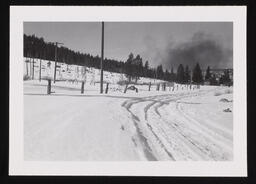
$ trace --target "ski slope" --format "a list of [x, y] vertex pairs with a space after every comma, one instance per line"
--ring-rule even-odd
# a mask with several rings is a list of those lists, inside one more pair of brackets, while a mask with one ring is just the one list
[[[233, 159], [233, 100], [232, 87], [201, 86], [200, 89], [175, 84], [174, 88], [167, 87], [166, 91], [157, 91], [155, 85], [148, 92], [148, 85], [141, 85], [150, 81], [154, 84], [161, 82], [150, 79], [140, 79], [141, 84], [137, 85], [139, 92], [131, 91], [124, 92], [124, 86], [118, 85], [116, 81], [121, 80], [120, 74], [105, 72], [104, 76], [109, 75], [110, 84], [108, 94], [99, 94], [99, 83], [90, 81], [88, 76], [94, 74], [93, 80], [97, 81], [98, 75], [96, 69], [92, 69], [87, 72], [84, 95], [80, 93], [81, 82], [61, 81], [52, 84], [52, 95], [46, 95], [47, 81], [30, 80], [24, 81], [24, 160], [52, 161], [56, 160], [63, 161], [167, 161], [228, 161]], [[232, 112], [224, 112], [228, 107]]]

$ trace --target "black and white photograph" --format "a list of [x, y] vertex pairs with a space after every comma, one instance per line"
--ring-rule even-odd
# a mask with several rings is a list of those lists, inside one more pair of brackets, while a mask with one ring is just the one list
[[21, 109], [21, 128], [16, 136], [21, 135], [22, 143], [20, 147], [23, 162], [30, 163], [36, 162], [45, 163], [107, 163], [112, 162], [119, 163], [134, 163], [134, 169], [140, 162], [148, 164], [161, 163], [167, 164], [182, 163], [185, 168], [187, 163], [192, 164], [197, 162], [217, 164], [233, 164], [238, 158], [235, 151], [244, 148], [242, 143], [236, 144], [238, 128], [241, 126], [241, 135], [247, 123], [239, 120], [234, 125], [236, 112], [245, 112], [238, 109], [239, 103], [243, 106], [234, 95], [240, 96], [236, 87], [239, 79], [234, 77], [234, 71], [243, 75], [242, 67], [236, 67], [241, 65], [245, 66], [246, 62], [243, 57], [237, 57], [235, 52], [239, 53], [244, 51], [235, 49], [234, 44], [238, 31], [234, 31], [236, 23], [231, 19], [227, 18], [222, 21], [218, 18], [209, 20], [165, 19], [161, 21], [153, 19], [123, 19], [113, 20], [106, 18], [102, 18], [89, 20], [79, 18], [74, 20], [53, 18], [50, 20], [33, 17], [31, 21], [25, 18], [20, 24], [19, 42], [10, 44], [21, 44], [18, 59], [19, 64], [14, 71], [19, 70], [19, 88], [22, 99]]
[[135, 22], [81, 22], [77, 23], [63, 22], [24, 22], [24, 84], [24, 160], [103, 160], [107, 161], [142, 160], [157, 161], [170, 160], [174, 161], [185, 160], [203, 160], [228, 161], [233, 159], [233, 37], [233, 22]]

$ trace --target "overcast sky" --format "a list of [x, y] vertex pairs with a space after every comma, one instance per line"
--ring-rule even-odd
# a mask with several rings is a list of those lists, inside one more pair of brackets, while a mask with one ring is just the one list
[[[105, 57], [125, 61], [131, 52], [135, 55], [140, 54], [144, 62], [148, 60], [151, 66], [163, 64], [164, 68], [170, 69], [172, 66], [176, 69], [178, 64], [193, 66], [197, 61], [204, 68], [209, 65], [213, 68], [233, 68], [233, 24], [230, 22], [105, 22], [105, 48], [104, 53]], [[56, 41], [64, 43], [64, 46], [73, 50], [100, 56], [101, 42], [101, 23], [97, 22], [24, 22], [24, 33], [28, 35], [34, 34], [39, 37], [43, 37], [47, 41]]]

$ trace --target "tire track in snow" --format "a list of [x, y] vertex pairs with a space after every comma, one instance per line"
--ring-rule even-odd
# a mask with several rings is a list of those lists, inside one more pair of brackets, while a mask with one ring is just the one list
[[[148, 151], [146, 150], [150, 150], [151, 156], [153, 155], [151, 147], [149, 146], [147, 138], [143, 135], [143, 133], [139, 127], [138, 122], [142, 123], [139, 119], [130, 109], [132, 105], [147, 101], [154, 101], [145, 107], [151, 108], [149, 107], [153, 105], [154, 104], [159, 102], [155, 100], [152, 99], [156, 97], [145, 97], [147, 98], [142, 98], [138, 100], [134, 101], [132, 100], [127, 102], [126, 100], [122, 105], [122, 106], [126, 108], [127, 111], [132, 115], [133, 121], [140, 139], [143, 143], [146, 149], [144, 149], [145, 154], [147, 157], [148, 159]], [[170, 158], [171, 160], [175, 160], [173, 156], [168, 150], [162, 142], [161, 140], [155, 132], [154, 132], [152, 127], [147, 123], [146, 124], [147, 126], [156, 139], [157, 141], [161, 146], [166, 153]], [[152, 156], [156, 159], [154, 160], [157, 160], [155, 156]], [[145, 112], [145, 109], [144, 110]]]
[[[136, 121], [140, 120], [138, 118], [130, 109], [133, 105], [143, 102], [147, 101], [151, 102], [151, 103], [147, 105], [144, 109], [145, 115], [145, 119], [147, 119], [147, 110], [152, 107], [155, 103], [159, 103], [159, 99], [158, 98], [164, 97], [167, 95], [156, 96], [146, 97], [134, 100], [128, 100], [123, 103], [122, 106], [125, 107], [128, 112], [132, 115], [133, 119], [133, 122], [135, 119], [135, 126], [137, 131], [139, 135], [142, 135], [142, 130], [141, 132], [138, 126], [138, 124]], [[147, 123], [146, 124], [147, 126], [156, 139], [157, 141], [161, 146], [167, 154], [172, 160], [175, 160], [171, 153], [167, 150], [162, 142], [155, 132], [154, 132], [152, 127]], [[150, 149], [151, 152], [152, 150], [148, 144], [146, 144], [147, 149]], [[139, 140], [143, 140], [144, 143], [145, 141], [145, 139], [141, 139]]]
[[157, 161], [157, 159], [152, 152], [152, 150], [148, 143], [148, 140], [147, 139], [143, 134], [141, 130], [138, 125], [138, 122], [140, 122], [140, 119], [134, 114], [130, 111], [130, 106], [131, 108], [130, 104], [126, 105], [126, 103], [123, 103], [122, 106], [126, 108], [127, 111], [131, 114], [132, 118], [132, 120], [136, 129], [137, 135], [138, 139], [139, 138], [141, 145], [142, 143], [143, 152], [146, 158], [151, 161]]
[[[134, 116], [136, 117], [135, 120], [138, 120], [138, 118], [130, 109], [133, 105], [138, 104], [142, 102], [152, 102], [145, 106], [144, 108], [145, 120], [147, 120], [147, 111], [155, 104], [160, 103], [161, 106], [168, 103], [165, 102], [166, 100], [170, 98], [170, 96], [173, 97], [173, 95], [167, 94], [168, 95], [163, 95], [148, 97], [142, 98], [135, 100], [128, 100], [123, 103], [122, 106], [125, 107], [128, 112], [134, 117]], [[149, 123], [146, 123], [146, 125], [151, 132], [154, 136], [156, 140], [161, 147], [169, 157], [171, 160], [175, 160], [175, 159], [172, 154], [166, 147], [166, 146], [162, 141]], [[138, 123], [136, 123], [135, 126], [138, 127]], [[142, 131], [139, 131], [139, 134], [142, 134]], [[151, 148], [150, 149], [151, 151]]]
[[[164, 135], [165, 138], [169, 144], [174, 140], [170, 140], [170, 136], [166, 133], [166, 126], [164, 129], [163, 124], [164, 123], [161, 115], [158, 110], [158, 108], [162, 107], [164, 105], [168, 104], [173, 101], [176, 101], [182, 98], [190, 96], [194, 96], [196, 94], [188, 94], [190, 95], [184, 94], [180, 94], [182, 95], [178, 95], [178, 97], [170, 98], [164, 103], [160, 103], [153, 108], [154, 111], [153, 112], [159, 116], [157, 124], [158, 129], [162, 135]], [[176, 127], [171, 126], [173, 127], [170, 129], [174, 130], [170, 133], [176, 135], [175, 141], [177, 142], [178, 141], [180, 146], [180, 148], [182, 143], [186, 143], [186, 148], [189, 148], [191, 152], [192, 147], [196, 146], [200, 151], [199, 153], [197, 150], [197, 155], [200, 155], [200, 157], [205, 159], [204, 155], [201, 154], [204, 150], [197, 145], [185, 135], [183, 134], [178, 134], [176, 133], [177, 131]], [[182, 142], [179, 141], [183, 140], [182, 141]], [[180, 152], [182, 150], [181, 148]], [[179, 133], [181, 133], [180, 131]], [[184, 150], [184, 147], [183, 148]]]
[[[202, 95], [210, 91], [199, 91], [191, 93], [186, 93], [170, 94], [140, 98], [135, 100], [127, 100], [121, 105], [126, 108], [132, 116], [136, 116], [138, 120], [138, 117], [135, 113], [130, 110], [132, 106], [136, 105], [137, 106], [144, 109], [144, 115], [145, 123], [148, 128], [155, 138], [162, 149], [169, 155], [170, 159], [175, 160], [173, 154], [167, 149], [168, 145], [166, 145], [166, 141], [163, 142], [159, 137], [157, 133], [159, 130], [166, 140], [170, 145], [171, 143], [170, 137], [167, 133], [162, 126], [158, 124], [157, 131], [153, 128], [151, 124], [148, 120], [148, 112], [153, 109], [153, 113], [159, 116], [158, 122], [164, 123], [168, 125], [171, 132], [176, 134], [178, 142], [182, 141], [182, 143], [186, 145], [187, 149], [194, 152], [204, 160], [215, 159], [211, 153], [209, 156], [209, 148], [202, 145], [197, 141], [193, 139], [187, 135], [183, 133], [181, 129], [179, 129], [178, 124], [174, 122], [170, 123], [166, 122], [159, 111], [164, 105], [168, 105], [171, 102], [175, 102], [183, 98]], [[143, 102], [149, 102], [145, 107], [139, 105]], [[144, 123], [141, 121], [137, 121], [136, 125], [138, 129], [138, 123]], [[181, 114], [182, 118], [184, 116]], [[142, 131], [139, 132], [142, 134]], [[211, 140], [213, 139], [208, 139]]]
[[[176, 128], [178, 133], [186, 139], [192, 144], [203, 153], [207, 154], [211, 160], [212, 159], [217, 160], [228, 160], [229, 156], [228, 155], [226, 155], [233, 151], [231, 147], [230, 149], [228, 144], [223, 144], [223, 142], [215, 139], [217, 138], [213, 136], [213, 134], [217, 133], [211, 130], [205, 129], [205, 127], [199, 123], [198, 122], [195, 126], [194, 124], [194, 120], [186, 116], [183, 115], [185, 114], [181, 114], [177, 117], [181, 117], [183, 118], [182, 122], [183, 121], [185, 120], [185, 124], [180, 121], [174, 122], [176, 121], [168, 119], [162, 118], [165, 116], [159, 116], [159, 118], [163, 120], [170, 128]], [[182, 125], [190, 125], [185, 127], [186, 128], [184, 134], [183, 132], [184, 128], [182, 129], [179, 128], [178, 124], [179, 124], [182, 123]], [[202, 139], [207, 143], [203, 144], [201, 140], [199, 142], [198, 137], [204, 138]], [[228, 152], [224, 152], [223, 149], [228, 149], [229, 153]], [[179, 114], [179, 109], [177, 109], [177, 104], [175, 109], [173, 109], [178, 111]], [[197, 136], [192, 134], [197, 134], [199, 135]], [[194, 136], [191, 137], [190, 135]], [[177, 126], [172, 126], [175, 125]], [[218, 150], [220, 151], [215, 151]]]
[[188, 115], [181, 109], [179, 101], [177, 104], [176, 102], [176, 108], [177, 110], [181, 115], [183, 117], [188, 121], [193, 124], [193, 126], [199, 130], [200, 130], [201, 134], [206, 138], [211, 141], [213, 145], [218, 145], [227, 150], [230, 152], [232, 152], [232, 144], [230, 144], [230, 141], [229, 141], [223, 136], [217, 133], [217, 132], [210, 129], [206, 126], [202, 124], [196, 120], [192, 117]]

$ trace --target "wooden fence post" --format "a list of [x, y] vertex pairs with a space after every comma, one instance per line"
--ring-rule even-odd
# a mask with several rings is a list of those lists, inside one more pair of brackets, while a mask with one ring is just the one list
[[128, 85], [127, 83], [124, 91], [124, 93], [126, 93], [128, 86]]
[[161, 84], [157, 84], [157, 86], [156, 90], [159, 91], [160, 85]]
[[84, 81], [82, 81], [81, 86], [81, 94], [85, 93], [84, 92]]
[[105, 94], [109, 93], [108, 92], [109, 83], [106, 84]]
[[27, 77], [29, 75], [28, 68], [28, 62], [30, 61], [26, 60], [25, 63], [26, 61], [26, 69]]
[[29, 58], [30, 68], [30, 73], [29, 71], [30, 74], [31, 79], [32, 77], [32, 65], [31, 58]]
[[48, 79], [47, 92], [47, 94], [51, 94], [51, 81], [52, 80]]
[[149, 87], [148, 91], [150, 91], [151, 86], [151, 82], [149, 83]]
[[163, 91], [167, 90], [166, 89], [166, 83], [163, 83]]

